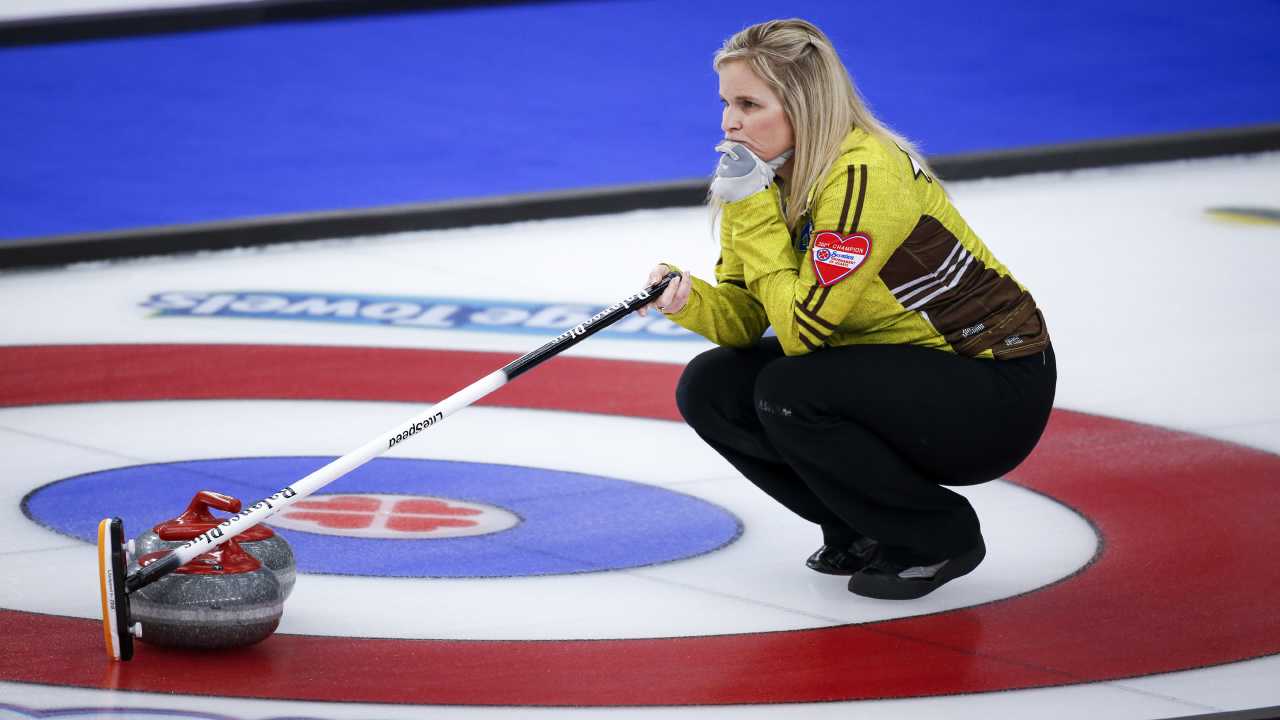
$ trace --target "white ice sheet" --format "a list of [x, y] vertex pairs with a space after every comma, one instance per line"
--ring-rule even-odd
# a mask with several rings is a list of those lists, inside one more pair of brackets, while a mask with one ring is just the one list
[[[1280, 308], [1274, 269], [1280, 262], [1280, 225], [1233, 224], [1203, 213], [1211, 206], [1280, 207], [1280, 153], [951, 184], [958, 208], [994, 251], [1032, 291], [1045, 312], [1060, 363], [1059, 407], [1164, 425], [1280, 453], [1280, 343], [1268, 325]], [[162, 290], [282, 289], [607, 303], [631, 292], [656, 260], [672, 261], [706, 278], [717, 253], [702, 211], [687, 209], [315, 243], [266, 249], [0, 274], [0, 344], [194, 342], [279, 343], [481, 349], [522, 352], [539, 343], [527, 337], [242, 320], [148, 317], [137, 303]], [[1153, 719], [1280, 704], [1280, 658], [1272, 657], [1199, 670], [1081, 686], [951, 697], [756, 707], [620, 709], [431, 708], [431, 717], [636, 717], [1080, 718]], [[0, 699], [26, 707], [122, 706], [198, 710], [248, 718], [296, 716], [368, 719], [422, 717], [420, 708], [275, 702], [89, 691], [0, 683]], [[16, 424], [8, 410], [0, 442], [56, 451], [56, 460], [24, 460], [23, 478], [131, 464], [152, 456], [125, 432], [99, 438], [102, 447], [67, 444], [46, 423], [57, 414], [33, 411]], [[761, 533], [785, 533], [796, 521], [758, 498], [754, 501], [703, 451], [690, 447], [685, 464], [674, 466], [673, 486], [729, 506]], [[777, 597], [744, 593], [750, 574], [718, 579], [715, 588], [691, 589], [659, 581], [689, 582], [678, 574], [650, 577], [648, 569], [625, 575], [631, 586], [662, 585], [665, 607], [678, 607], [694, 594], [723, 591], [715, 607], [751, 605], [736, 596], [774, 603]], [[573, 351], [581, 355], [683, 362], [699, 348], [690, 343], [591, 340]], [[839, 615], [823, 590], [813, 584], [811, 598], [781, 614], [817, 623], [810, 615]], [[24, 550], [77, 555], [82, 548], [29, 530]], [[675, 442], [673, 423], [634, 421], [663, 442]], [[481, 252], [498, 252], [508, 260], [499, 269], [470, 262]], [[776, 566], [751, 572], [791, 573], [799, 544]], [[0, 596], [18, 604], [25, 595], [0, 578]], [[975, 499], [994, 508], [999, 484]], [[723, 622], [739, 622], [756, 611], [745, 609]], [[391, 412], [392, 404], [369, 404], [369, 412]], [[2, 527], [26, 520], [4, 515]], [[316, 622], [299, 609], [296, 622]]]

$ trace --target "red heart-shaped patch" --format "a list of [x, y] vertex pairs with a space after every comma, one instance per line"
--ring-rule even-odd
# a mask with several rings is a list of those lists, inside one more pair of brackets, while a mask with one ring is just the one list
[[811, 248], [811, 253], [814, 270], [820, 285], [826, 287], [838, 282], [856, 271], [870, 254], [872, 242], [868, 235], [860, 233], [843, 236], [833, 231], [821, 231], [814, 236]]

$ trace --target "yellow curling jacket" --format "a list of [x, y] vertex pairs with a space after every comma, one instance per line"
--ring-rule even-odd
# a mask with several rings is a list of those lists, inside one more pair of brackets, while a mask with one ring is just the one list
[[1050, 344], [1045, 322], [1030, 293], [1015, 280], [962, 219], [940, 187], [907, 154], [856, 129], [847, 136], [840, 155], [794, 238], [784, 222], [777, 185], [734, 203], [724, 204], [721, 217], [721, 254], [715, 270], [716, 286], [695, 277], [687, 305], [668, 318], [722, 346], [746, 347], [756, 343], [771, 325], [787, 355], [798, 355], [826, 346], [857, 344], [913, 344], [981, 358], [1014, 358], [1040, 352]]

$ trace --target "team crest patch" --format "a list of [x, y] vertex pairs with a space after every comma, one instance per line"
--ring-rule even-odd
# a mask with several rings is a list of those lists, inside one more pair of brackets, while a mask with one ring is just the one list
[[813, 236], [812, 249], [813, 265], [819, 284], [824, 287], [829, 286], [843, 279], [857, 270], [867, 257], [871, 249], [871, 239], [866, 234], [858, 233], [845, 237], [834, 231], [822, 231]]
[[808, 251], [811, 241], [814, 221], [810, 220], [803, 226], [800, 237], [796, 245], [797, 250], [802, 253]]

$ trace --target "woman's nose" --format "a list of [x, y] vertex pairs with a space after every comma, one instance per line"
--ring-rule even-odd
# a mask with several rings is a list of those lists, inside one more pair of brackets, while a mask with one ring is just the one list
[[722, 122], [721, 127], [723, 132], [729, 132], [733, 130], [740, 129], [741, 125], [740, 120], [731, 108], [727, 108], [723, 111], [722, 118]]

